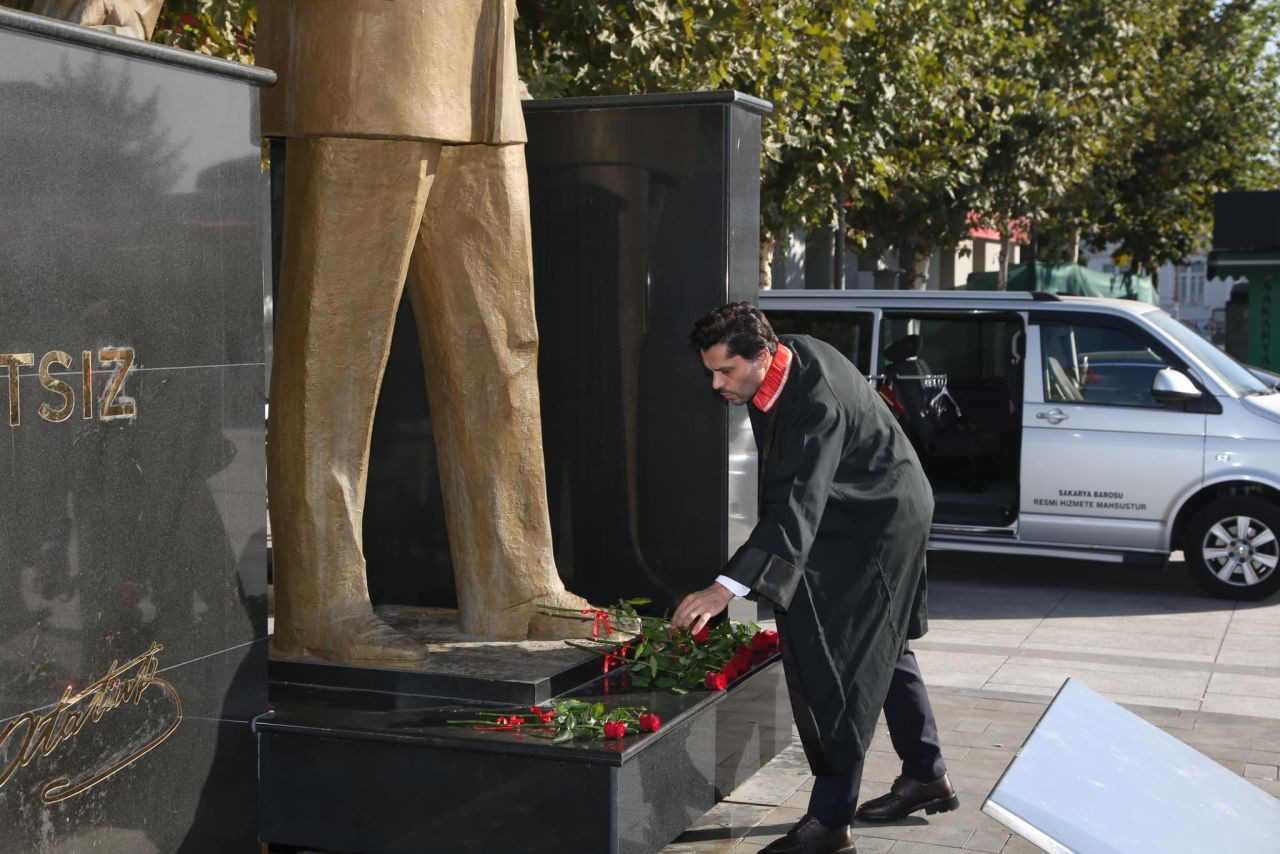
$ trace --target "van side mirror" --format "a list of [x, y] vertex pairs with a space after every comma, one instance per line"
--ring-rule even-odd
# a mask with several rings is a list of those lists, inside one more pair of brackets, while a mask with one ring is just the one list
[[1175, 402], [1202, 398], [1202, 393], [1185, 373], [1172, 368], [1163, 368], [1156, 373], [1152, 381], [1151, 393], [1156, 400], [1163, 402]]

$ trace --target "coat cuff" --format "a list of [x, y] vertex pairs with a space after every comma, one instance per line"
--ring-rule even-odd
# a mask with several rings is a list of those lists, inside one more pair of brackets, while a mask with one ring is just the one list
[[781, 611], [787, 610], [801, 579], [801, 570], [792, 564], [764, 550], [744, 544], [733, 556], [724, 569], [723, 575], [751, 589], [755, 593], [768, 599]]

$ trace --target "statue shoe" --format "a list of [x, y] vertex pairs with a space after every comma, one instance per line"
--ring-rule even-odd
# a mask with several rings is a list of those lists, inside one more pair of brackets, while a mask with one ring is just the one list
[[829, 829], [811, 815], [804, 815], [787, 834], [762, 849], [761, 854], [834, 854], [839, 851], [848, 854], [856, 854], [856, 848], [848, 825], [834, 830]]
[[309, 627], [309, 631], [277, 631], [272, 641], [272, 652], [287, 657], [302, 656], [357, 666], [420, 670], [427, 657], [426, 647], [389, 625], [370, 610], [333, 620], [327, 624]]
[[857, 810], [855, 816], [857, 820], [872, 822], [884, 822], [900, 820], [922, 809], [928, 814], [951, 811], [959, 807], [959, 799], [946, 774], [931, 782], [921, 783], [904, 775], [897, 778], [892, 785], [889, 793], [864, 803]]

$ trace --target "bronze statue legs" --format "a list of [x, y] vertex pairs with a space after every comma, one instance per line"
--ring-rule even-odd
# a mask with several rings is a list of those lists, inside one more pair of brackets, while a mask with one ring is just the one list
[[563, 589], [552, 556], [541, 443], [526, 185], [522, 146], [448, 146], [416, 141], [315, 138], [288, 141], [284, 255], [276, 329], [268, 450], [277, 610], [275, 643], [277, 652], [367, 663], [420, 660], [422, 650], [380, 623], [369, 604], [361, 539], [368, 455], [375, 406], [406, 273], [423, 348], [463, 630], [484, 637], [512, 639], [535, 634], [565, 635], [565, 623], [537, 617], [534, 603], [586, 604]]

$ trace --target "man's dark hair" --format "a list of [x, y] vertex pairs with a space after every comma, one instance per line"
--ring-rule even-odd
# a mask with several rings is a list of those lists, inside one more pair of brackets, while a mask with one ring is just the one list
[[725, 343], [728, 357], [740, 356], [748, 360], [756, 359], [762, 349], [768, 349], [770, 353], [776, 352], [778, 339], [766, 317], [755, 305], [745, 302], [737, 302], [719, 306], [695, 323], [690, 338], [690, 344], [700, 352]]

